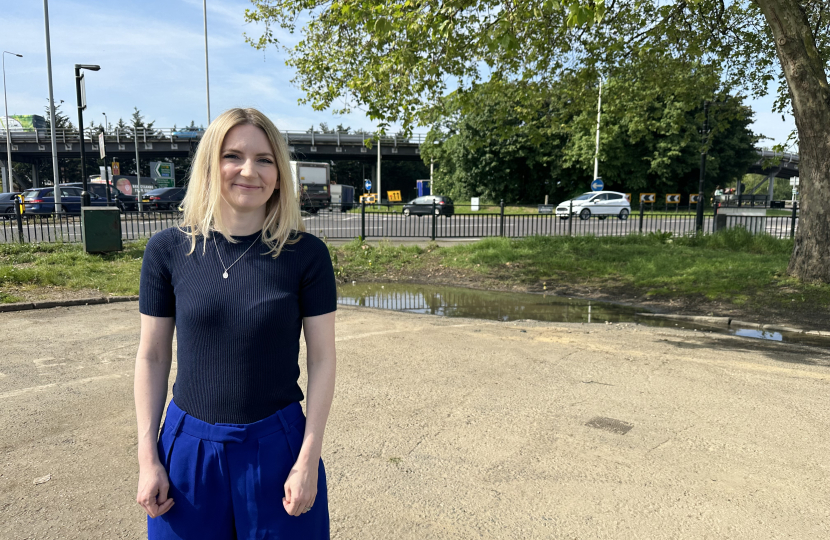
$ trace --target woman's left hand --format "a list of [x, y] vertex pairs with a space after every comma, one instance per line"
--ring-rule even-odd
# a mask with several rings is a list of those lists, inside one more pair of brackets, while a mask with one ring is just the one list
[[311, 464], [301, 458], [293, 466], [284, 485], [285, 496], [283, 498], [283, 504], [287, 513], [292, 516], [299, 516], [310, 509], [313, 505], [315, 501], [317, 493], [318, 473], [318, 463]]

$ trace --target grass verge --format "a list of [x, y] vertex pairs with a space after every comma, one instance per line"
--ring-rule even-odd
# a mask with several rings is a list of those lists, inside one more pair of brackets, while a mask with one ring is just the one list
[[[756, 237], [741, 228], [702, 237], [673, 237], [669, 232], [621, 237], [533, 237], [521, 239], [490, 238], [474, 243], [449, 247], [396, 245], [386, 240], [372, 245], [357, 240], [328, 248], [338, 280], [405, 281], [516, 291], [542, 292], [646, 304], [673, 311], [696, 313], [714, 312], [756, 319], [804, 322], [804, 326], [830, 325], [830, 285], [802, 283], [785, 274], [793, 242], [762, 235]], [[27, 288], [52, 288], [56, 290], [90, 290], [110, 295], [138, 294], [141, 260], [146, 241], [127, 243], [124, 252], [98, 255], [85, 254], [79, 244], [0, 244], [0, 302], [20, 301]]]
[[30, 288], [56, 288], [74, 290], [96, 290], [109, 295], [131, 295], [138, 294], [140, 269], [146, 240], [125, 243], [125, 249], [121, 252], [105, 254], [86, 254], [80, 244], [0, 244], [0, 302], [4, 303], [22, 301], [22, 297], [13, 292]]

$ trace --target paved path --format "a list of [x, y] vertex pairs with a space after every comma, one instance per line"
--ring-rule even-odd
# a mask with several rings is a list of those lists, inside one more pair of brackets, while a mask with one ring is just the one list
[[[827, 351], [718, 335], [637, 326], [489, 322], [341, 307], [338, 313], [338, 386], [323, 453], [331, 481], [332, 530], [334, 539], [657, 539], [690, 538], [757, 539], [830, 537], [829, 409], [830, 355]], [[0, 358], [0, 539], [137, 539], [143, 536], [144, 520], [134, 501], [137, 474], [132, 382], [139, 319], [135, 302], [0, 314], [5, 339]], [[52, 474], [48, 482], [34, 486], [33, 479]]]

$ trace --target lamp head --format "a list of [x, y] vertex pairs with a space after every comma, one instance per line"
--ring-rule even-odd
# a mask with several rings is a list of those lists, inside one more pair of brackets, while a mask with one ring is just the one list
[[75, 63], [75, 68], [77, 69], [81, 69], [93, 71], [98, 71], [100, 70], [100, 66], [96, 65], [76, 64]]

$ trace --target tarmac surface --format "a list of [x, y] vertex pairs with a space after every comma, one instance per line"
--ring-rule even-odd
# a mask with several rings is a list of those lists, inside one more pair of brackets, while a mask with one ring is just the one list
[[[810, 347], [630, 324], [509, 323], [408, 314], [341, 306], [337, 314], [338, 384], [323, 451], [329, 482], [333, 539], [659, 539], [690, 538], [758, 539], [830, 537], [830, 407], [830, 352]], [[134, 501], [137, 482], [136, 441], [132, 391], [134, 358], [140, 330], [137, 302], [68, 307], [0, 314], [5, 336], [0, 361], [0, 539], [136, 539], [145, 537], [145, 517]]]

